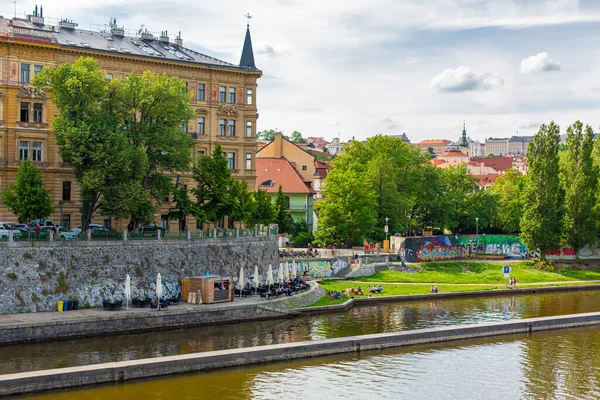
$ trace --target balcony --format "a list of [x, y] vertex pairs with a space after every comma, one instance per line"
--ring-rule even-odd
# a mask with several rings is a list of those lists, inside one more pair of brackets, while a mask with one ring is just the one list
[[289, 211], [298, 212], [303, 211], [303, 212], [307, 210], [307, 209], [306, 205], [290, 205], [288, 208]]
[[18, 128], [41, 129], [45, 130], [48, 129], [48, 124], [44, 123], [30, 122], [25, 122], [17, 121], [17, 126]]

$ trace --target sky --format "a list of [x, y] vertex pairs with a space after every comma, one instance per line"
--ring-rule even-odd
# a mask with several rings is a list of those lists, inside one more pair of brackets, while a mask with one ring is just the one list
[[[458, 139], [465, 121], [468, 137], [482, 141], [489, 137], [509, 137], [513, 135], [533, 135], [542, 123], [557, 121], [563, 131], [578, 119], [598, 130], [600, 121], [600, 0], [222, 0], [218, 1], [150, 0], [44, 0], [44, 16], [73, 19], [84, 30], [94, 24], [107, 24], [111, 17], [117, 17], [117, 24], [136, 31], [142, 26], [151, 31], [181, 32], [184, 46], [235, 64], [239, 62], [246, 26], [245, 13], [252, 14], [250, 25], [257, 67], [263, 71], [257, 93], [259, 115], [257, 130], [275, 129], [290, 135], [295, 129], [305, 136], [361, 140], [377, 134], [406, 134], [413, 143], [425, 139]], [[17, 16], [33, 11], [36, 1], [16, 0]], [[0, 3], [0, 16], [13, 17], [13, 3], [9, 0]]]

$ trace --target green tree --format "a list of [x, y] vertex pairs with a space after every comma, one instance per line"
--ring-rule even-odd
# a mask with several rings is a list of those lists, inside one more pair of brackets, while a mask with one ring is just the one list
[[321, 243], [334, 243], [361, 244], [375, 228], [377, 221], [377, 206], [376, 195], [371, 187], [355, 169], [344, 170], [335, 168], [328, 175], [324, 184], [326, 198], [315, 205], [315, 210], [318, 216], [318, 229], [315, 233], [315, 239]]
[[519, 171], [511, 168], [502, 175], [496, 178], [496, 183], [489, 190], [498, 196], [498, 212], [496, 216], [496, 220], [501, 229], [505, 232], [510, 233], [516, 233], [520, 232], [520, 222], [523, 211], [523, 201], [524, 177]]
[[[442, 180], [446, 189], [446, 202], [449, 206], [446, 213], [445, 222], [446, 228], [456, 231], [457, 229], [464, 230], [471, 230], [467, 227], [471, 225], [470, 221], [464, 222], [466, 218], [471, 218], [467, 210], [469, 202], [469, 196], [473, 194], [477, 189], [476, 180], [464, 164], [450, 167], [442, 170]], [[473, 220], [473, 226], [476, 220]]]
[[40, 173], [35, 166], [30, 160], [21, 160], [18, 170], [16, 184], [12, 184], [1, 191], [1, 201], [12, 213], [16, 215], [19, 221], [27, 223], [34, 219], [45, 219], [54, 212], [51, 200], [49, 195], [50, 191], [45, 188], [45, 183]]
[[594, 134], [591, 126], [585, 125], [585, 133], [582, 122], [578, 121], [567, 128], [566, 145], [566, 161], [561, 172], [561, 180], [565, 191], [564, 238], [565, 242], [573, 248], [575, 252], [576, 259], [579, 260], [579, 252], [583, 247], [594, 243], [596, 236], [596, 230], [597, 216], [596, 212], [597, 170], [593, 162]]
[[203, 215], [205, 215], [208, 221], [213, 221], [216, 227], [224, 216], [228, 215], [232, 208], [230, 196], [230, 189], [232, 184], [230, 171], [227, 160], [223, 154], [221, 146], [217, 144], [211, 156], [201, 155], [197, 164], [193, 169], [193, 173], [194, 179], [197, 183], [196, 188], [192, 189], [192, 193], [196, 196], [197, 202]]
[[257, 138], [259, 139], [272, 141], [274, 137], [274, 135], [276, 131], [272, 129], [268, 129], [270, 130], [265, 130], [257, 133]]
[[247, 223], [250, 227], [258, 224], [265, 225], [272, 224], [275, 218], [274, 215], [274, 210], [272, 202], [271, 197], [265, 189], [259, 189], [253, 193], [253, 204], [251, 208], [251, 212]]
[[300, 132], [294, 130], [290, 137], [290, 141], [296, 143], [301, 143], [305, 142], [305, 140]]
[[[34, 85], [49, 92], [60, 113], [53, 119], [52, 128], [58, 145], [61, 158], [71, 166], [80, 191], [83, 230], [87, 230], [93, 214], [101, 205], [100, 201], [103, 193], [135, 193], [136, 188], [132, 188], [123, 177], [129, 177], [135, 166], [137, 153], [128, 143], [118, 116], [118, 107], [121, 96], [117, 84], [106, 81], [104, 72], [100, 70], [95, 59], [82, 57], [73, 64], [66, 63], [56, 67], [46, 67], [33, 81]], [[131, 207], [128, 202], [122, 207]], [[123, 200], [130, 197], [123, 195]]]
[[170, 77], [165, 74], [155, 74], [147, 71], [140, 75], [132, 72], [127, 79], [117, 80], [113, 84], [117, 86], [122, 100], [119, 105], [119, 119], [130, 143], [137, 150], [135, 168], [131, 170], [130, 183], [142, 197], [137, 197], [131, 216], [135, 223], [151, 218], [160, 202], [171, 187], [171, 178], [166, 175], [189, 170], [190, 164], [190, 149], [193, 144], [193, 139], [184, 129], [194, 114], [189, 106], [189, 91], [185, 84], [176, 77]]
[[288, 209], [288, 200], [284, 193], [280, 184], [274, 201], [275, 223], [278, 224], [280, 234], [281, 233], [289, 233], [292, 228], [294, 222], [292, 217]]
[[521, 220], [521, 236], [529, 250], [539, 250], [541, 259], [545, 260], [547, 250], [558, 248], [561, 243], [563, 207], [563, 194], [561, 188], [559, 174], [559, 162], [558, 153], [560, 138], [560, 128], [552, 121], [549, 125], [543, 124], [528, 147], [528, 172], [525, 177], [525, 187], [523, 199], [523, 214]]
[[178, 219], [181, 227], [181, 221], [185, 219], [188, 215], [192, 215], [198, 221], [202, 222], [205, 220], [198, 204], [190, 198], [188, 189], [184, 184], [177, 182], [172, 191], [173, 193], [173, 199], [174, 205], [169, 209], [168, 214], [169, 219]]
[[253, 193], [248, 188], [248, 184], [245, 180], [243, 181], [233, 180], [231, 186], [230, 193], [231, 205], [231, 209], [228, 215], [230, 221], [237, 221], [244, 222], [250, 219], [253, 212], [254, 205], [253, 198]]
[[408, 234], [415, 227], [439, 226], [445, 224], [447, 210], [450, 208], [448, 196], [446, 196], [446, 188], [442, 178], [443, 170], [427, 163], [417, 168], [413, 176], [414, 184], [417, 189], [413, 191], [410, 201], [402, 212], [408, 218], [401, 230]]

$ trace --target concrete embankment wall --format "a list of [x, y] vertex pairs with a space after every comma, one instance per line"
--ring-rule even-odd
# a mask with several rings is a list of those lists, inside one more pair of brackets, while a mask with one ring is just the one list
[[278, 265], [277, 236], [260, 237], [215, 238], [184, 240], [97, 241], [92, 242], [80, 241], [40, 242], [31, 243], [32, 247], [22, 247], [25, 243], [18, 243], [19, 247], [0, 247], [0, 314], [43, 311], [56, 311], [58, 300], [67, 299], [79, 300], [79, 308], [102, 306], [102, 301], [122, 298], [125, 278], [129, 273], [131, 279], [132, 298], [136, 298], [154, 294], [157, 273], [161, 273], [164, 288], [170, 297], [175, 297], [180, 291], [180, 278], [209, 274], [237, 277], [241, 267], [246, 268], [246, 276], [252, 276], [256, 264], [259, 268], [259, 273], [265, 274], [269, 264]]
[[0, 395], [10, 395], [75, 387], [87, 385], [117, 382], [150, 377], [163, 377], [172, 374], [197, 372], [221, 368], [290, 360], [344, 353], [417, 345], [504, 335], [529, 333], [546, 330], [600, 325], [600, 313], [587, 313], [562, 316], [537, 318], [513, 321], [437, 328], [358, 336], [325, 340], [265, 346], [138, 360], [6, 375], [0, 376]]
[[37, 323], [25, 323], [0, 325], [0, 345], [68, 339], [91, 336], [108, 335], [196, 326], [243, 322], [254, 320], [283, 318], [298, 314], [295, 309], [314, 303], [324, 295], [324, 289], [314, 284], [311, 290], [289, 297], [260, 301], [259, 303], [234, 305], [192, 306], [184, 309], [159, 311], [151, 311], [133, 314], [128, 314], [123, 309], [117, 313], [100, 317], [88, 317], [77, 319], [68, 319]]
[[324, 313], [345, 311], [351, 308], [355, 305], [359, 305], [383, 303], [396, 302], [431, 301], [436, 301], [445, 299], [506, 296], [562, 292], [593, 290], [600, 290], [600, 284], [594, 284], [592, 285], [552, 286], [547, 287], [529, 288], [490, 290], [486, 290], [467, 292], [459, 292], [428, 294], [402, 295], [396, 296], [377, 296], [368, 298], [357, 298], [351, 299], [341, 304], [305, 308], [297, 310], [296, 312], [308, 315]]

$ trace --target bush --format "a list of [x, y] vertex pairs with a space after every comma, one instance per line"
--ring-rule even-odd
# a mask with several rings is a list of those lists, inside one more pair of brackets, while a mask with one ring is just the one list
[[294, 237], [292, 242], [293, 242], [295, 246], [299, 246], [303, 247], [307, 246], [310, 241], [310, 235], [306, 232], [300, 232]]

